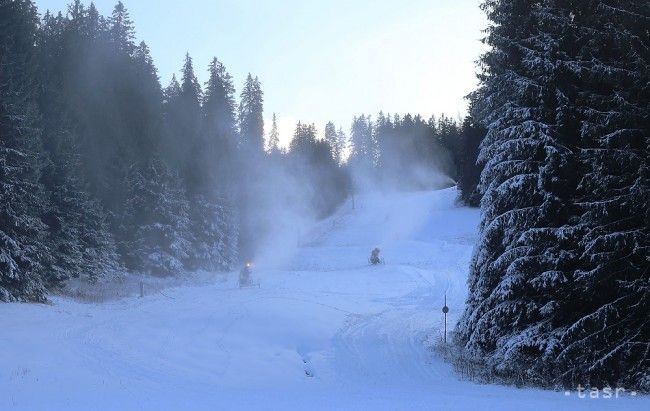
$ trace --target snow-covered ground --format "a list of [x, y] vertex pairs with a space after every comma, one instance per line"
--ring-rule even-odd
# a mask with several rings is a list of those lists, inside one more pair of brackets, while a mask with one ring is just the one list
[[[356, 197], [356, 210], [345, 204], [339, 213], [304, 234], [299, 247], [283, 268], [265, 269], [262, 261], [253, 274], [260, 288], [237, 289], [235, 274], [215, 276], [214, 284], [173, 288], [142, 298], [128, 298], [101, 304], [90, 304], [54, 297], [52, 305], [0, 304], [0, 410], [205, 410], [228, 409], [419, 409], [515, 410], [650, 409], [650, 398], [637, 396], [614, 399], [578, 398], [578, 394], [476, 384], [459, 379], [448, 365], [430, 351], [430, 344], [441, 337], [443, 297], [446, 291], [452, 325], [463, 308], [467, 270], [478, 221], [478, 211], [454, 206], [455, 189], [428, 192]], [[385, 265], [370, 268], [366, 261], [373, 246], [380, 246]]]

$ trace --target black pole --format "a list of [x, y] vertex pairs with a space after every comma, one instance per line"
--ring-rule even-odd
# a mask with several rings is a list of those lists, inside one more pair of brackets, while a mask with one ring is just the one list
[[[445, 311], [444, 316], [444, 343], [446, 344], [447, 323], [447, 314]], [[444, 305], [445, 307], [447, 306], [446, 301], [446, 293], [445, 296], [444, 301]]]
[[444, 334], [443, 339], [445, 345], [447, 342], [447, 314], [449, 310], [449, 309], [446, 302], [446, 294], [445, 292], [444, 299], [444, 305], [442, 309], [444, 316]]

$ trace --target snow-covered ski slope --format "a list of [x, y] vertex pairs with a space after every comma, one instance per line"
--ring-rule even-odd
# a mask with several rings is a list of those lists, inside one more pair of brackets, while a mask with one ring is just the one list
[[[466, 292], [466, 278], [478, 221], [478, 211], [454, 206], [455, 189], [429, 192], [358, 196], [354, 211], [349, 202], [335, 215], [303, 234], [296, 253], [281, 268], [265, 269], [260, 261], [253, 274], [261, 288], [237, 289], [237, 274], [215, 276], [214, 285], [176, 287], [144, 298], [129, 298], [102, 304], [87, 304], [55, 297], [52, 305], [0, 304], [0, 410], [143, 410], [320, 409], [541, 410], [650, 409], [649, 398], [589, 399], [557, 392], [475, 384], [458, 378], [448, 365], [431, 352], [429, 346], [441, 337], [443, 297], [446, 291], [452, 325], [461, 311]], [[386, 264], [372, 268], [366, 263], [372, 247], [379, 246]]]

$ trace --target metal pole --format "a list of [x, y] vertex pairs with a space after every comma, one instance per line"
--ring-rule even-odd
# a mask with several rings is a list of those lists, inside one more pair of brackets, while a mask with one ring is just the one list
[[141, 280], [140, 285], [140, 298], [143, 298], [144, 296], [144, 284]]
[[445, 346], [447, 342], [447, 314], [449, 310], [449, 309], [446, 302], [446, 294], [445, 292], [444, 299], [444, 305], [442, 309], [444, 316], [444, 334], [443, 339]]

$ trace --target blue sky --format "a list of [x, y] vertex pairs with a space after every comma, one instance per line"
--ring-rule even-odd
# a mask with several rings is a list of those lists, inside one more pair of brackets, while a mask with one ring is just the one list
[[[313, 122], [321, 129], [330, 120], [348, 130], [353, 115], [364, 113], [376, 115], [379, 111], [405, 113], [463, 115], [467, 105], [463, 98], [476, 84], [474, 63], [483, 48], [479, 41], [487, 22], [479, 7], [480, 0], [333, 0], [325, 1], [183, 0], [123, 0], [136, 26], [137, 39], [148, 42], [164, 87], [180, 68], [186, 51], [192, 55], [199, 80], [205, 82], [208, 62], [214, 56], [224, 63], [234, 79], [238, 94], [248, 71], [260, 77], [265, 95], [265, 114], [268, 131], [272, 113], [277, 112], [283, 142], [288, 141], [296, 121]], [[40, 10], [65, 10], [66, 0], [35, 0]], [[109, 14], [117, 0], [94, 0], [101, 14]]]

